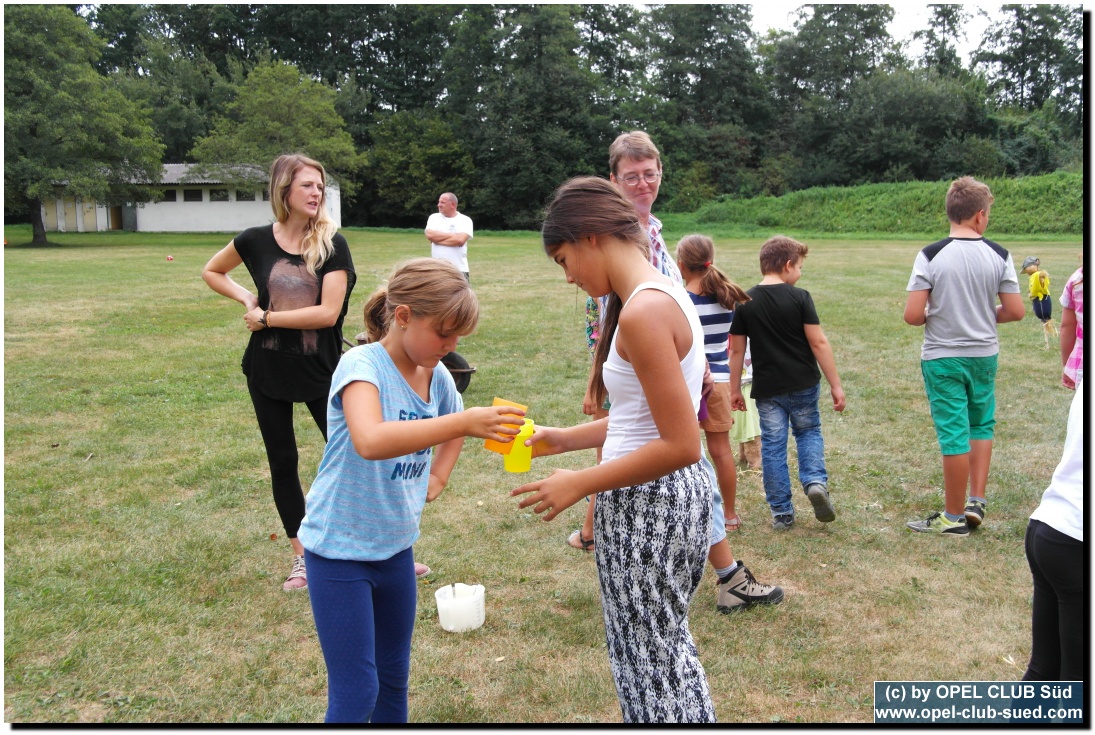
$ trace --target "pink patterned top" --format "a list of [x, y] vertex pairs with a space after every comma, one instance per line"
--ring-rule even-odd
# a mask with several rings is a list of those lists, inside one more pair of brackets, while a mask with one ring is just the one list
[[1060, 302], [1063, 307], [1074, 310], [1076, 315], [1076, 343], [1064, 366], [1064, 375], [1068, 377], [1077, 385], [1083, 377], [1083, 367], [1084, 321], [1083, 317], [1084, 305], [1083, 267], [1081, 267], [1068, 279], [1061, 297]]

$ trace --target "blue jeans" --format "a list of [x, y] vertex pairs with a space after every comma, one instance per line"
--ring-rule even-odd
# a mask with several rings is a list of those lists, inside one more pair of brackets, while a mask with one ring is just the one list
[[787, 457], [788, 431], [789, 425], [796, 441], [800, 482], [804, 489], [811, 484], [827, 485], [828, 478], [824, 461], [824, 448], [818, 404], [821, 389], [819, 384], [803, 391], [755, 399], [761, 426], [761, 455], [765, 495], [773, 515], [794, 514]]
[[415, 618], [417, 587], [412, 549], [408, 548], [387, 560], [370, 562], [329, 559], [305, 550], [309, 594], [318, 636], [328, 672], [328, 706], [325, 723], [406, 723], [408, 719], [408, 695], [411, 640]]

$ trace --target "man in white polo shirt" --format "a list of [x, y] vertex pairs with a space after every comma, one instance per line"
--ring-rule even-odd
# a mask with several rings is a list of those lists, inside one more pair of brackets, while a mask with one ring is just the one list
[[445, 192], [438, 198], [438, 212], [431, 215], [428, 220], [425, 231], [425, 236], [431, 243], [431, 257], [449, 260], [461, 271], [470, 284], [470, 273], [467, 255], [467, 243], [473, 236], [473, 224], [471, 219], [457, 210], [458, 199], [452, 192]]

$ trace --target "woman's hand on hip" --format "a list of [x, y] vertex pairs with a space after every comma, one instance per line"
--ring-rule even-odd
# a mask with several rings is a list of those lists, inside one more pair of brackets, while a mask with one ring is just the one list
[[264, 311], [256, 305], [255, 307], [246, 312], [243, 318], [247, 329], [252, 332], [259, 331], [264, 329], [262, 322]]

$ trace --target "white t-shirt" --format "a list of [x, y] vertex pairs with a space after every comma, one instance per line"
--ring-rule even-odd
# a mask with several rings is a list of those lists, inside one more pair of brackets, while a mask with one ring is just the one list
[[[473, 236], [473, 223], [469, 217], [459, 212], [453, 217], [446, 217], [438, 211], [430, 215], [426, 226], [426, 230], [436, 230], [451, 233], [467, 233], [469, 241]], [[461, 271], [465, 273], [470, 272], [467, 256], [467, 242], [459, 248], [431, 243], [431, 257], [449, 260]]]
[[1062, 533], [1083, 543], [1084, 537], [1084, 423], [1083, 385], [1082, 381], [1077, 386], [1068, 417], [1066, 437], [1062, 457], [1052, 477], [1050, 485], [1043, 494], [1040, 505], [1031, 515], [1031, 519], [1043, 522]]
[[929, 290], [921, 359], [925, 361], [951, 357], [989, 357], [999, 353], [995, 305], [999, 293], [1019, 293], [1020, 289], [1012, 258], [1007, 250], [987, 239], [949, 237], [923, 249], [916, 256], [907, 291]]

